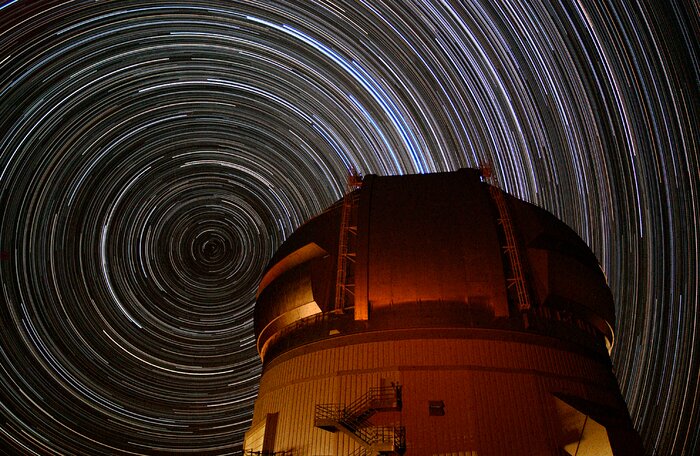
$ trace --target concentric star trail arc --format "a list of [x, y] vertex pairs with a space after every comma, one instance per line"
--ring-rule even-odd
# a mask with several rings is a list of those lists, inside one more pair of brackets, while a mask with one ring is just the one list
[[697, 4], [679, 2], [415, 0], [271, 2], [187, 1], [13, 1], [0, 4], [0, 278], [2, 282], [0, 353], [0, 448], [11, 454], [231, 454], [239, 450], [250, 421], [261, 368], [255, 349], [252, 314], [257, 284], [267, 261], [288, 234], [342, 196], [348, 170], [382, 175], [442, 171], [491, 163], [504, 190], [548, 209], [573, 227], [596, 253], [616, 298], [617, 322], [613, 361], [626, 401], [649, 454], [692, 455], [700, 453], [698, 241], [700, 168], [698, 157], [700, 24]]

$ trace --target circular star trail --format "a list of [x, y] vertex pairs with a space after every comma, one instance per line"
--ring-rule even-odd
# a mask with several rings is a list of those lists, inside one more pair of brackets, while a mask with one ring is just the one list
[[252, 313], [258, 279], [272, 253], [295, 228], [341, 196], [348, 168], [379, 175], [441, 171], [492, 163], [503, 189], [550, 210], [571, 225], [596, 252], [616, 297], [618, 322], [612, 360], [631, 415], [650, 455], [691, 455], [700, 452], [698, 241], [700, 174], [698, 159], [700, 22], [696, 3], [576, 1], [395, 1], [339, 2], [97, 1], [38, 2], [15, 0], [0, 4], [0, 277], [2, 281], [0, 351], [0, 447], [8, 454], [231, 454], [239, 450], [250, 421], [261, 367], [253, 344]]

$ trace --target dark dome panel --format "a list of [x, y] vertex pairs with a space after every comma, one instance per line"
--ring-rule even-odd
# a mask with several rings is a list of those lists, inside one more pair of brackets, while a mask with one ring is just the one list
[[[573, 230], [544, 210], [498, 191], [494, 194], [477, 170], [465, 169], [456, 172], [401, 176], [366, 176], [358, 189], [297, 229], [283, 244], [273, 258], [261, 282], [254, 320], [260, 353], [286, 338], [274, 353], [316, 338], [335, 334], [407, 328], [455, 328], [474, 327], [534, 331], [576, 342], [589, 340], [604, 347], [603, 336], [609, 344], [613, 338], [614, 308], [611, 294], [594, 254]], [[527, 295], [527, 306], [523, 306], [522, 293]]]
[[466, 302], [477, 299], [488, 305], [496, 316], [508, 316], [508, 307], [504, 285], [505, 281], [496, 224], [488, 192], [475, 171], [463, 170], [455, 173], [447, 173], [390, 177], [368, 177], [366, 190], [370, 195], [368, 219], [359, 223], [360, 245], [357, 254], [357, 287], [356, 300], [367, 299], [373, 312], [385, 307], [422, 301]]

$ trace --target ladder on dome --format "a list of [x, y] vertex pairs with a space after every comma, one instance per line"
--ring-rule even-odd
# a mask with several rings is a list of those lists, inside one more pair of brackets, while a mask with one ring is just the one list
[[498, 221], [501, 226], [504, 233], [505, 241], [503, 249], [508, 259], [511, 269], [512, 277], [507, 279], [509, 289], [514, 286], [516, 290], [516, 297], [518, 310], [525, 312], [531, 308], [530, 299], [524, 275], [523, 264], [515, 236], [506, 201], [503, 192], [499, 187], [498, 181], [490, 165], [486, 164], [481, 166], [481, 173], [489, 187], [490, 194], [497, 207], [499, 215]]
[[345, 308], [347, 293], [354, 295], [354, 283], [348, 283], [348, 272], [349, 266], [355, 262], [355, 239], [357, 235], [357, 227], [356, 223], [352, 223], [353, 210], [356, 204], [357, 195], [352, 192], [362, 186], [362, 179], [355, 169], [351, 168], [348, 174], [346, 192], [343, 198], [340, 228], [339, 233], [338, 256], [336, 280], [334, 313], [343, 313]]

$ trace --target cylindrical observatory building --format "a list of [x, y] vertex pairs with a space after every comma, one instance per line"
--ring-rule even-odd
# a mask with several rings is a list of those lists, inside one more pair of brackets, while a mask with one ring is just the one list
[[382, 454], [473, 456], [529, 455], [576, 456], [641, 455], [643, 451], [614, 377], [608, 351], [613, 342], [614, 309], [612, 296], [595, 256], [575, 232], [546, 211], [508, 195], [488, 184], [480, 171], [467, 169], [446, 173], [384, 177], [368, 175], [347, 196], [294, 232], [277, 251], [260, 282], [255, 313], [255, 330], [263, 371], [251, 429], [246, 433], [244, 445], [247, 454], [317, 456]]

